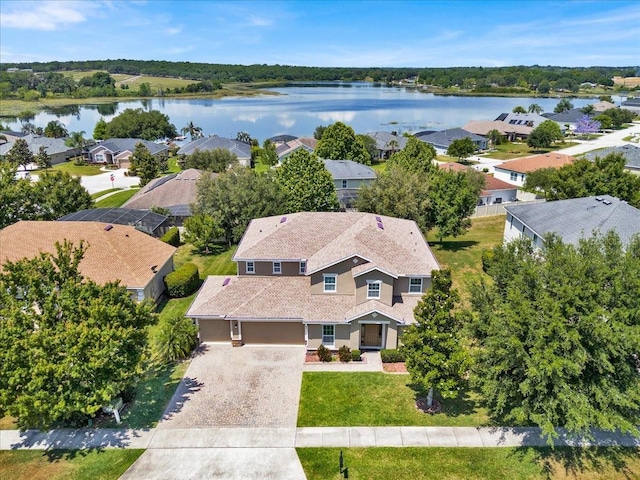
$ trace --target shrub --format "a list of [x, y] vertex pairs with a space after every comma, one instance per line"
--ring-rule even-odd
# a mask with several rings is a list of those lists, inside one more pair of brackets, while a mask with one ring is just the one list
[[361, 351], [357, 349], [355, 349], [351, 351], [351, 359], [354, 361], [361, 361], [362, 359], [361, 355]]
[[383, 363], [397, 363], [404, 362], [405, 358], [404, 354], [401, 350], [393, 349], [386, 349], [380, 351], [381, 357]]
[[180, 268], [169, 274], [165, 277], [165, 285], [169, 296], [174, 298], [185, 297], [190, 295], [196, 291], [200, 284], [200, 281], [198, 269], [196, 265], [192, 263], [187, 263]]
[[169, 318], [165, 324], [161, 327], [155, 347], [155, 355], [158, 360], [162, 362], [172, 362], [186, 358], [191, 352], [197, 344], [197, 336], [198, 330], [197, 326], [193, 324], [192, 320], [181, 316], [174, 316]]
[[74, 165], [77, 166], [84, 166], [88, 165], [88, 163], [84, 157], [82, 156], [76, 156], [74, 160]]
[[166, 243], [175, 247], [180, 247], [180, 235], [179, 231], [177, 227], [172, 227], [159, 239]]
[[318, 348], [317, 350], [317, 354], [319, 358], [322, 362], [330, 362], [332, 359], [332, 354], [330, 349], [321, 344]]
[[346, 363], [350, 361], [351, 361], [351, 351], [349, 347], [345, 345], [344, 345], [339, 348], [338, 355], [341, 362], [345, 362]]
[[488, 269], [489, 269], [494, 259], [494, 254], [493, 250], [484, 250], [482, 253], [481, 259], [482, 263], [482, 270], [486, 273], [488, 273]]

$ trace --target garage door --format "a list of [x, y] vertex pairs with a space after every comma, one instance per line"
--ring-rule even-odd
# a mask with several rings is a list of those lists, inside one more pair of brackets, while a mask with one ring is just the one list
[[203, 320], [199, 320], [200, 340], [202, 342], [231, 342], [229, 326], [229, 322], [226, 320]]
[[241, 326], [242, 332], [242, 339], [244, 344], [304, 344], [304, 327], [302, 323], [286, 322], [243, 322]]

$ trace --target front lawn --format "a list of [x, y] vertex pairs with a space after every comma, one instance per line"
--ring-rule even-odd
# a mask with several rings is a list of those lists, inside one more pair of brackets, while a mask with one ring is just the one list
[[424, 480], [437, 478], [466, 480], [477, 479], [507, 480], [518, 479], [541, 479], [563, 480], [570, 479], [599, 480], [640, 478], [640, 453], [639, 449], [609, 448], [557, 448], [553, 450], [546, 448], [411, 448], [298, 448], [297, 453], [308, 480], [337, 480], [345, 477], [339, 473], [339, 455], [342, 450], [344, 457], [344, 466], [348, 468], [349, 478], [370, 480], [399, 479]]
[[388, 374], [380, 372], [304, 372], [303, 376], [297, 423], [299, 427], [315, 426], [480, 426], [489, 424], [488, 411], [478, 406], [478, 396], [471, 392], [465, 390], [457, 400], [448, 400], [443, 403], [443, 412], [436, 415], [428, 415], [418, 410], [415, 405], [415, 398], [425, 395], [411, 388], [409, 374]]
[[122, 188], [113, 188], [105, 190], [92, 194], [91, 193], [91, 197], [94, 201], [95, 200], [103, 196], [112, 192], [123, 190]]
[[94, 207], [97, 208], [119, 208], [134, 195], [139, 191], [139, 188], [132, 188], [127, 190], [121, 191], [107, 197], [97, 202], [95, 202]]
[[577, 142], [563, 141], [565, 142], [553, 144], [550, 148], [544, 149], [537, 149], [530, 147], [525, 143], [516, 142], [514, 143], [504, 143], [495, 147], [495, 150], [478, 156], [501, 160], [509, 160], [522, 157], [555, 151], [570, 147], [578, 144]]
[[237, 245], [230, 248], [222, 247], [216, 254], [200, 254], [191, 244], [185, 244], [180, 246], [174, 255], [174, 259], [175, 267], [178, 268], [184, 264], [190, 262], [195, 264], [198, 268], [200, 273], [200, 277], [204, 279], [209, 275], [236, 275], [237, 272], [236, 263], [231, 260], [237, 248]]
[[46, 451], [28, 450], [0, 451], [0, 477], [4, 480], [32, 480], [36, 479], [59, 480], [67, 479], [82, 480], [116, 480], [131, 466], [144, 451], [139, 449], [116, 449], [100, 450], [93, 449], [89, 450], [71, 451], [54, 450]]
[[502, 243], [505, 220], [504, 214], [496, 216], [482, 217], [472, 220], [472, 226], [466, 234], [455, 238], [449, 237], [440, 242], [436, 241], [434, 233], [428, 236], [428, 242], [441, 267], [447, 267], [451, 268], [454, 287], [458, 289], [462, 297], [466, 298], [468, 288], [471, 283], [480, 279], [483, 274], [481, 258], [483, 250], [492, 248]]
[[77, 165], [73, 161], [69, 161], [54, 165], [52, 168], [54, 170], [66, 172], [73, 176], [90, 176], [97, 175], [105, 172], [100, 171], [101, 165]]

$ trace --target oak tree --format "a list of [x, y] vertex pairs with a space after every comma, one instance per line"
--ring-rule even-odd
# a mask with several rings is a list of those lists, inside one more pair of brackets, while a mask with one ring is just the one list
[[336, 122], [325, 129], [322, 134], [322, 137], [317, 144], [315, 152], [320, 158], [338, 160], [350, 160], [367, 165], [371, 165], [371, 157], [364, 144], [360, 138], [355, 133], [353, 128], [341, 122]]

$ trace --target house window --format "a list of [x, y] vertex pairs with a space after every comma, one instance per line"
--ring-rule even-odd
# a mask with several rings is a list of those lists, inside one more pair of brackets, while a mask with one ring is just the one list
[[533, 244], [536, 245], [537, 243], [538, 237], [535, 233], [533, 236]]
[[348, 185], [348, 181], [346, 180], [342, 180], [342, 188], [345, 189], [346, 189]]
[[255, 265], [253, 261], [250, 261], [246, 262], [246, 272], [247, 274], [251, 274], [255, 273]]
[[522, 233], [526, 232], [525, 231], [525, 226], [523, 223], [522, 229]]
[[518, 174], [513, 172], [511, 172], [510, 175], [510, 180], [513, 181], [517, 181], [518, 177]]
[[524, 182], [525, 180], [525, 174], [521, 174], [521, 181]]
[[380, 298], [381, 283], [382, 282], [377, 280], [375, 281], [367, 281], [367, 298], [370, 299], [375, 299]]
[[299, 265], [299, 273], [302, 275], [306, 274], [306, 263], [305, 261], [301, 261]]
[[422, 278], [410, 278], [409, 291], [409, 293], [422, 293]]
[[323, 291], [326, 292], [336, 292], [337, 290], [337, 275], [333, 274], [324, 274], [323, 276], [324, 282], [324, 286]]
[[282, 273], [281, 266], [281, 262], [273, 262], [273, 274], [280, 274]]
[[335, 325], [322, 325], [322, 345], [333, 347], [335, 343]]
[[95, 155], [95, 161], [99, 162], [103, 162], [104, 160], [104, 155], [101, 153]]

